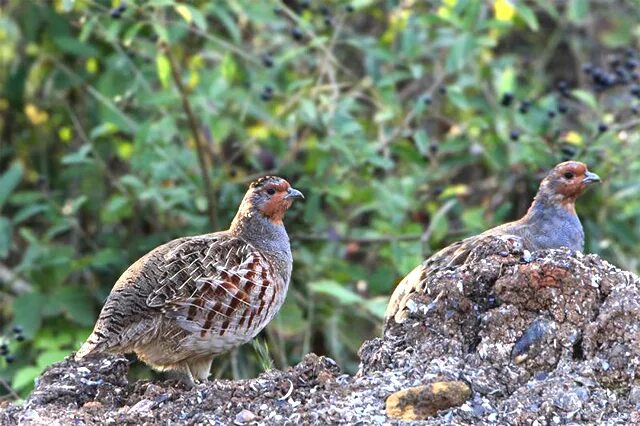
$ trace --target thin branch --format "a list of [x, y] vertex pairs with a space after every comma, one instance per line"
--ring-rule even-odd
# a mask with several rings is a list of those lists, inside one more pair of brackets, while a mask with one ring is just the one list
[[9, 395], [17, 401], [18, 400], [20, 400], [20, 397], [15, 391], [4, 379], [0, 378], [0, 385], [1, 385], [8, 391]]
[[167, 58], [170, 65], [172, 78], [178, 90], [182, 103], [183, 108], [187, 116], [190, 129], [196, 145], [197, 154], [207, 202], [207, 208], [210, 225], [213, 229], [217, 229], [217, 221], [215, 199], [205, 152], [205, 144], [203, 140], [185, 88], [182, 82], [177, 63], [170, 50], [168, 45], [163, 43], [161, 47]]
[[0, 281], [8, 285], [11, 290], [16, 294], [27, 293], [33, 291], [33, 287], [30, 283], [19, 277], [16, 273], [6, 266], [0, 262]]

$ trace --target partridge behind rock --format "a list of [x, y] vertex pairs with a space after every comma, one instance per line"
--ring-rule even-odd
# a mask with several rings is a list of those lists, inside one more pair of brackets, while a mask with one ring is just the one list
[[516, 237], [524, 248], [530, 251], [565, 247], [581, 252], [584, 247], [584, 234], [582, 226], [575, 209], [575, 200], [592, 184], [600, 181], [599, 176], [589, 171], [584, 163], [569, 161], [558, 164], [542, 181], [533, 202], [525, 216], [516, 221], [504, 224], [488, 230], [479, 235], [470, 237], [446, 247], [433, 255], [409, 273], [398, 285], [392, 295], [385, 314], [385, 321], [394, 320], [401, 323], [406, 317], [406, 304], [414, 292], [424, 292], [424, 284], [427, 276], [435, 271], [464, 263], [469, 254], [482, 245], [488, 237]]
[[229, 229], [225, 231], [173, 240], [152, 250], [129, 267], [116, 282], [102, 310], [91, 335], [76, 354], [76, 359], [101, 352], [120, 353], [135, 352], [141, 360], [157, 370], [171, 370], [184, 374], [187, 381], [207, 379], [212, 361], [215, 356], [247, 342], [257, 335], [274, 316], [283, 304], [291, 276], [292, 260], [289, 239], [283, 223], [285, 213], [295, 199], [303, 198], [302, 192], [290, 187], [287, 181], [278, 177], [264, 177], [251, 184]]

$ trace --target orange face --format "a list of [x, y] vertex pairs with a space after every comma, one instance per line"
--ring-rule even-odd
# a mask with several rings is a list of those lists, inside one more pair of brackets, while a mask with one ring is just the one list
[[572, 204], [579, 195], [581, 195], [592, 183], [600, 182], [600, 177], [596, 174], [588, 171], [586, 164], [575, 161], [568, 161], [556, 165], [543, 181], [540, 188], [545, 191], [551, 191], [553, 198], [559, 198], [559, 201], [564, 204], [568, 203]]
[[255, 187], [254, 192], [254, 204], [260, 212], [272, 222], [276, 224], [281, 224], [285, 213], [291, 206], [294, 200], [304, 198], [303, 194], [299, 191], [291, 187], [289, 183], [284, 179], [276, 177], [263, 178]]

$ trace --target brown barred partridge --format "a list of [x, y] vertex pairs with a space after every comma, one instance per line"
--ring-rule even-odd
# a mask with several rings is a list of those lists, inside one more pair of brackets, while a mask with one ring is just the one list
[[528, 211], [521, 219], [492, 228], [479, 235], [473, 236], [452, 244], [436, 253], [414, 269], [399, 283], [392, 295], [385, 314], [385, 322], [392, 320], [403, 322], [407, 315], [406, 306], [412, 294], [425, 291], [424, 286], [429, 274], [445, 268], [462, 264], [471, 253], [482, 247], [487, 238], [500, 237], [509, 240], [514, 237], [522, 244], [522, 248], [530, 251], [565, 247], [581, 252], [584, 247], [584, 234], [582, 226], [575, 209], [575, 201], [590, 185], [600, 181], [599, 175], [589, 172], [584, 162], [568, 161], [556, 165], [542, 181], [533, 202]]
[[129, 267], [115, 284], [102, 310], [91, 335], [76, 354], [76, 360], [95, 353], [136, 353], [140, 359], [155, 369], [175, 371], [184, 375], [188, 382], [207, 379], [212, 361], [215, 356], [247, 342], [257, 335], [275, 315], [284, 302], [292, 272], [292, 258], [288, 236], [283, 223], [285, 213], [295, 199], [304, 198], [301, 192], [291, 187], [286, 180], [272, 176], [259, 179], [251, 184], [229, 229], [225, 231], [173, 240], [152, 250]]

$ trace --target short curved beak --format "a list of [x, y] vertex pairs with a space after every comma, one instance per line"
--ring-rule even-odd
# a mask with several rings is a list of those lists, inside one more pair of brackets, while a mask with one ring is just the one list
[[298, 190], [294, 188], [289, 188], [284, 198], [287, 199], [303, 199], [305, 198], [303, 194]]
[[597, 174], [590, 172], [587, 171], [583, 180], [583, 183], [588, 185], [591, 184], [601, 182], [600, 178]]

